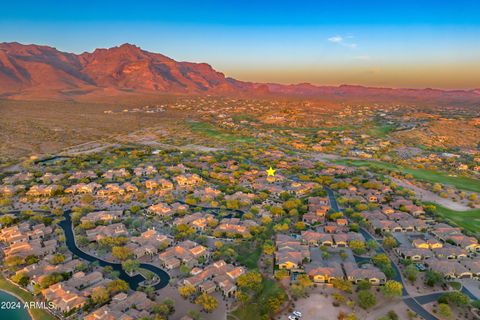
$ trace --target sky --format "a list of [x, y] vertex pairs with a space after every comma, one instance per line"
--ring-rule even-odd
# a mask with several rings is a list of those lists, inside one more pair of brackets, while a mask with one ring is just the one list
[[332, 0], [302, 1], [251, 1], [247, 0], [199, 1], [122, 1], [36, 1], [24, 0], [3, 2], [0, 12], [0, 42], [16, 42], [49, 45], [63, 51], [79, 53], [129, 43], [136, 44], [145, 50], [162, 53], [178, 61], [206, 62], [228, 76], [247, 81], [290, 83], [308, 82], [323, 85], [355, 84], [376, 86], [423, 88], [467, 89], [480, 87], [480, 1], [473, 0], [359, 1]]

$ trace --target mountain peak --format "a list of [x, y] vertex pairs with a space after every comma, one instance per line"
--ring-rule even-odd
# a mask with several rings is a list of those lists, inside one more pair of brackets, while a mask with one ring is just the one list
[[110, 94], [140, 93], [209, 94], [223, 95], [227, 94], [270, 95], [268, 94], [308, 97], [351, 97], [374, 100], [382, 99], [387, 101], [400, 99], [433, 101], [434, 98], [445, 103], [452, 100], [465, 101], [469, 99], [478, 103], [479, 89], [450, 91], [440, 90], [432, 90], [375, 88], [356, 85], [320, 86], [308, 83], [302, 83], [294, 85], [268, 84], [245, 82], [226, 77], [206, 63], [180, 62], [158, 53], [149, 52], [133, 44], [125, 43], [115, 47], [99, 49], [79, 55], [60, 51], [52, 47], [27, 44], [13, 43], [0, 43], [0, 95], [22, 98], [44, 97], [49, 98], [71, 98], [75, 95], [101, 95], [106, 91]]

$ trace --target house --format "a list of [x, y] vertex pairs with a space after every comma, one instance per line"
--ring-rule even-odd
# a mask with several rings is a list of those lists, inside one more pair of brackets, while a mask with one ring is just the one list
[[424, 248], [413, 248], [405, 246], [401, 246], [395, 249], [396, 253], [404, 259], [405, 259], [413, 261], [420, 261], [422, 260], [431, 258], [433, 255], [432, 251], [428, 249]]
[[294, 238], [284, 235], [278, 234], [276, 238], [276, 242], [277, 250], [275, 253], [275, 262], [277, 266], [281, 269], [296, 270], [301, 270], [303, 262], [310, 260], [310, 252], [308, 246], [302, 244], [300, 240], [292, 239]]
[[62, 187], [58, 185], [33, 185], [26, 193], [27, 196], [38, 197], [47, 197], [53, 195], [54, 193], [62, 190]]
[[215, 231], [228, 234], [237, 234], [241, 235], [245, 237], [250, 235], [250, 228], [257, 226], [257, 223], [252, 220], [243, 220], [243, 221], [238, 218], [226, 218], [221, 220]]
[[141, 166], [134, 168], [133, 172], [137, 177], [148, 176], [154, 175], [158, 173], [157, 169], [151, 165], [146, 165], [148, 166]]
[[159, 258], [161, 262], [165, 267], [173, 269], [180, 264], [177, 262], [182, 262], [191, 267], [195, 266], [197, 264], [200, 257], [208, 257], [209, 253], [206, 248], [192, 241], [188, 240], [180, 243], [177, 246], [169, 248], [159, 255]]
[[173, 226], [184, 225], [191, 226], [195, 228], [196, 230], [201, 231], [205, 230], [205, 229], [208, 225], [208, 223], [212, 221], [216, 221], [216, 220], [212, 214], [207, 214], [200, 212], [196, 212], [192, 214], [190, 214], [180, 218], [176, 218], [173, 222]]
[[402, 232], [403, 228], [397, 223], [393, 221], [387, 220], [373, 220], [371, 223], [372, 227], [376, 230], [381, 230], [381, 232]]
[[87, 302], [87, 298], [83, 297], [76, 289], [69, 287], [62, 283], [57, 283], [41, 291], [46, 300], [52, 302], [56, 308], [65, 313], [82, 308]]
[[111, 183], [109, 184], [107, 184], [104, 189], [102, 189], [98, 190], [96, 194], [101, 197], [113, 196], [117, 195], [121, 195], [125, 194], [125, 192], [124, 188], [117, 184]]
[[134, 320], [134, 318], [122, 312], [117, 311], [112, 309], [109, 305], [104, 305], [85, 316], [85, 320]]
[[203, 183], [203, 179], [199, 176], [196, 174], [183, 174], [185, 175], [181, 175], [174, 177], [175, 182], [181, 187], [189, 187], [197, 185]]
[[103, 174], [102, 177], [106, 178], [104, 179], [112, 180], [118, 178], [123, 178], [131, 176], [128, 170], [124, 168], [119, 168], [121, 169], [110, 169]]
[[428, 260], [425, 264], [432, 270], [443, 274], [446, 279], [468, 278], [472, 278], [473, 274], [463, 265], [459, 262], [455, 260], [441, 260], [434, 258]]
[[357, 283], [364, 280], [369, 282], [374, 285], [384, 284], [386, 280], [385, 274], [377, 268], [372, 265], [363, 265], [360, 269], [356, 263], [352, 263], [344, 263], [344, 268], [347, 279], [348, 280], [354, 283]]
[[173, 183], [171, 181], [164, 179], [150, 179], [145, 181], [145, 185], [147, 189], [155, 189], [168, 190], [172, 190], [174, 187]]
[[101, 221], [105, 223], [110, 223], [115, 220], [120, 219], [123, 213], [123, 211], [119, 210], [115, 211], [98, 211], [89, 213], [85, 216], [80, 219], [81, 223], [88, 222], [95, 223], [99, 221]]
[[159, 233], [155, 230], [153, 229], [149, 229], [145, 231], [139, 235], [141, 236], [131, 238], [131, 241], [140, 245], [141, 246], [151, 246], [155, 248], [159, 248], [163, 246], [168, 246], [171, 244], [172, 240], [168, 237], [165, 235]]
[[93, 182], [91, 182], [87, 184], [85, 183], [81, 183], [73, 185], [65, 189], [65, 193], [78, 194], [93, 194], [96, 190], [100, 188], [101, 186], [100, 184]]
[[242, 267], [236, 267], [230, 264], [225, 263], [223, 260], [219, 260], [208, 266], [204, 269], [198, 268], [191, 269], [191, 277], [183, 280], [183, 284], [199, 287], [202, 292], [213, 292], [217, 287], [225, 297], [230, 297], [235, 293], [237, 288], [235, 284], [238, 277], [245, 274], [246, 270]]
[[316, 246], [320, 245], [325, 246], [333, 246], [333, 241], [332, 236], [331, 234], [321, 233], [313, 231], [302, 231], [301, 236], [303, 242], [308, 244], [309, 245]]
[[78, 290], [81, 290], [85, 288], [93, 285], [100, 282], [104, 279], [102, 273], [98, 271], [94, 271], [87, 274], [83, 272], [77, 272], [72, 275], [72, 279], [71, 277], [66, 283], [67, 286], [75, 288]]
[[127, 192], [138, 192], [138, 187], [131, 183], [127, 182], [126, 182], [122, 184], [122, 188]]
[[318, 283], [330, 283], [334, 279], [342, 279], [344, 276], [341, 265], [333, 263], [332, 264], [323, 266], [317, 266], [309, 264], [305, 266], [305, 270], [306, 274], [310, 277], [313, 282]]
[[456, 245], [461, 247], [471, 252], [480, 252], [480, 246], [477, 239], [473, 237], [469, 237], [462, 234], [453, 234], [446, 237], [446, 240], [455, 243]]
[[84, 172], [78, 171], [70, 175], [69, 179], [74, 180], [91, 179], [95, 179], [98, 177], [97, 174], [90, 170]]
[[217, 286], [216, 287], [216, 283], [211, 280], [204, 282], [198, 285], [199, 288], [201, 292], [209, 293], [209, 294], [214, 292]]
[[128, 231], [123, 223], [115, 223], [110, 225], [104, 226], [98, 226], [94, 229], [86, 230], [86, 235], [89, 241], [97, 241], [105, 237], [113, 237], [126, 236], [128, 235]]
[[168, 204], [164, 203], [158, 203], [147, 208], [147, 212], [151, 214], [160, 215], [158, 216], [166, 217], [170, 216], [173, 214], [173, 210], [172, 209]]
[[333, 238], [335, 245], [335, 247], [347, 247], [348, 245], [348, 235], [343, 233], [339, 234], [333, 234]]
[[3, 185], [1, 186], [0, 187], [0, 194], [6, 197], [10, 197], [14, 195], [19, 191], [23, 190], [25, 186], [21, 185]]
[[479, 279], [480, 277], [480, 260], [478, 259], [473, 260], [469, 259], [462, 262], [466, 269], [471, 272], [473, 277], [477, 279]]
[[456, 246], [450, 245], [446, 245], [446, 246], [433, 249], [432, 250], [435, 256], [440, 259], [458, 259], [458, 260], [467, 258], [468, 254], [466, 250], [462, 248]]

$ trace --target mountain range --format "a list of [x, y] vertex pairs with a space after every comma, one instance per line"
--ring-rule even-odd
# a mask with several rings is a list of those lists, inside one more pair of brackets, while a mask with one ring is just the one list
[[447, 102], [471, 102], [478, 103], [480, 99], [480, 89], [474, 90], [401, 89], [387, 88], [376, 88], [350, 85], [332, 86], [318, 86], [306, 83], [289, 85], [240, 81], [226, 76], [205, 63], [180, 62], [158, 53], [148, 52], [134, 45], [127, 44], [107, 49], [97, 49], [90, 53], [75, 54], [60, 51], [52, 47], [37, 45], [26, 45], [14, 42], [12, 43], [0, 43], [0, 97], [16, 99], [28, 98], [69, 99], [84, 96], [91, 96], [153, 93], [231, 95], [268, 96], [273, 95], [296, 96], [312, 98], [316, 97], [372, 99], [435, 100]]

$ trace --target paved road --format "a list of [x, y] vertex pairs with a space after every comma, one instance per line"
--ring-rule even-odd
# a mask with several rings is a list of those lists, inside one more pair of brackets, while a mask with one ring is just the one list
[[[434, 316], [425, 309], [424, 309], [422, 305], [417, 299], [410, 296], [407, 290], [399, 269], [397, 265], [391, 259], [391, 265], [395, 272], [394, 280], [401, 283], [403, 286], [402, 292], [403, 300], [408, 307], [422, 317], [427, 320], [438, 320], [438, 318]], [[325, 186], [325, 189], [329, 198], [331, 207], [336, 211], [341, 211], [338, 205], [334, 192], [329, 188]], [[367, 241], [372, 239], [378, 242], [379, 248], [376, 250], [381, 253], [386, 253], [381, 244], [364, 228], [360, 228], [360, 233], [364, 236]], [[426, 301], [430, 299], [434, 299], [436, 294], [422, 296], [422, 300]]]

